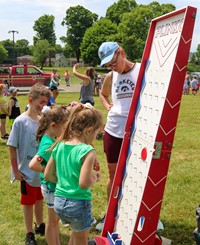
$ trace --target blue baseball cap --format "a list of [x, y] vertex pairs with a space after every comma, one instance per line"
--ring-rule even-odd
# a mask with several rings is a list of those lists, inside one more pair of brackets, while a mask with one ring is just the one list
[[115, 52], [119, 47], [118, 43], [114, 42], [104, 42], [104, 44], [103, 42], [99, 48], [98, 53], [100, 60], [101, 58], [101, 62], [100, 66], [102, 66], [107, 63], [111, 61], [113, 57]]

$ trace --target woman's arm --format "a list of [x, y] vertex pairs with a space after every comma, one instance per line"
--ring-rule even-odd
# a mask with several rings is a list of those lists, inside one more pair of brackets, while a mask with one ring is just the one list
[[112, 72], [109, 72], [107, 76], [105, 77], [101, 90], [100, 88], [99, 97], [102, 104], [105, 108], [105, 109], [109, 111], [112, 106], [113, 106], [112, 103], [111, 103], [109, 98], [111, 94], [111, 90], [112, 78]]
[[100, 178], [100, 172], [96, 171], [93, 171], [95, 159], [96, 159], [96, 154], [94, 150], [92, 150], [86, 155], [83, 161], [83, 163], [80, 174], [79, 183], [80, 187], [83, 189], [84, 189], [88, 188], [96, 183]]
[[29, 164], [29, 168], [32, 170], [36, 171], [37, 172], [44, 172], [45, 169], [41, 164], [43, 160], [43, 158], [41, 156], [37, 155], [35, 155], [32, 159]]
[[78, 63], [74, 65], [73, 70], [73, 74], [80, 79], [83, 80], [85, 86], [87, 86], [88, 85], [90, 81], [90, 77], [87, 76], [87, 75], [79, 73], [77, 70], [80, 66]]
[[44, 173], [44, 178], [49, 181], [55, 183], [57, 182], [56, 168], [56, 164], [53, 158], [51, 156], [46, 166]]

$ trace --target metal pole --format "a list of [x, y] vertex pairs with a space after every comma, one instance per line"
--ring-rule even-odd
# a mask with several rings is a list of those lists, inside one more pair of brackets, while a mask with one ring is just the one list
[[12, 52], [13, 58], [12, 63], [14, 66], [15, 58], [15, 49], [14, 51], [15, 45], [15, 40], [14, 36], [15, 38], [15, 33], [18, 34], [19, 32], [15, 30], [11, 30], [7, 33], [12, 33], [13, 39], [13, 48]]

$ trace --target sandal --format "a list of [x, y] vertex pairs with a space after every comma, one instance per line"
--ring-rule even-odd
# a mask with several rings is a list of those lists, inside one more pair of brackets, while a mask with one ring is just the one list
[[4, 139], [8, 139], [10, 137], [5, 135], [0, 138]]

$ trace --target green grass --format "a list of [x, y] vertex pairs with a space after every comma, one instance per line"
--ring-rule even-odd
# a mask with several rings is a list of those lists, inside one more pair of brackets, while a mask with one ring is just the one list
[[[200, 139], [199, 135], [200, 125], [200, 115], [199, 111], [200, 103], [200, 93], [196, 96], [183, 96], [180, 111], [177, 127], [166, 185], [162, 208], [160, 218], [166, 228], [159, 234], [172, 240], [174, 245], [183, 244], [194, 244], [192, 232], [196, 226], [195, 215], [195, 208], [200, 203], [199, 184], [199, 153]], [[25, 231], [23, 219], [22, 209], [19, 203], [20, 198], [19, 189], [19, 184], [17, 181], [13, 184], [9, 183], [10, 175], [10, 164], [8, 150], [5, 141], [0, 139], [0, 179], [1, 183], [0, 202], [0, 244], [5, 245], [19, 245], [24, 244]], [[94, 143], [101, 166], [102, 179], [92, 188], [93, 194], [93, 214], [97, 220], [101, 219], [106, 210], [107, 205], [106, 196], [107, 167], [106, 160], [103, 150], [102, 140], [96, 140]], [[79, 93], [60, 93], [57, 99], [57, 104], [67, 104], [74, 100], [78, 100]], [[61, 238], [62, 244], [67, 244], [69, 236], [69, 229], [61, 226]], [[22, 111], [27, 103], [27, 96], [18, 96], [18, 98]], [[95, 106], [103, 112], [106, 121], [106, 113], [101, 104], [98, 97], [94, 97], [95, 101]], [[38, 245], [46, 244], [44, 237], [37, 237]], [[99, 233], [92, 230], [90, 234], [91, 238]], [[46, 207], [44, 207], [46, 218]]]

